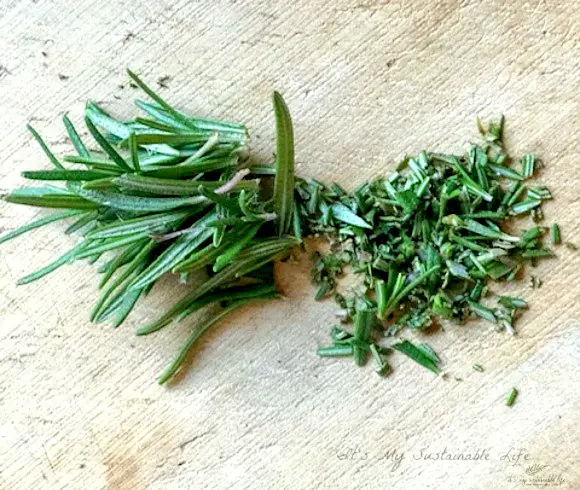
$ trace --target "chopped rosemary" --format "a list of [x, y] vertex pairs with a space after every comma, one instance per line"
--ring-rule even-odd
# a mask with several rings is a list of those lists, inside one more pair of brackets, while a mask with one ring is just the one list
[[437, 374], [442, 373], [441, 369], [438, 365], [439, 359], [429, 347], [424, 345], [417, 346], [407, 340], [403, 340], [390, 346], [392, 348], [404, 354], [419, 364]]
[[[521, 159], [522, 170], [512, 169], [508, 164], [513, 160], [503, 147], [503, 119], [485, 126], [480, 120], [478, 126], [484, 138], [483, 144], [472, 144], [465, 155], [452, 155], [425, 151], [404, 159], [393, 174], [365, 182], [352, 192], [314, 180], [296, 179], [296, 210], [302, 234], [328, 237], [330, 244], [330, 252], [316, 252], [311, 277], [317, 287], [316, 300], [332, 296], [347, 268], [360, 278], [359, 287], [351, 292], [351, 297], [340, 298], [347, 310], [346, 320], [354, 319], [356, 329], [361, 313], [360, 304], [366, 305], [364, 311], [377, 311], [371, 337], [359, 338], [353, 345], [353, 356], [357, 365], [379, 336], [393, 336], [405, 328], [421, 331], [438, 324], [438, 317], [462, 323], [475, 315], [493, 324], [496, 329], [515, 334], [514, 322], [518, 311], [528, 306], [524, 299], [516, 297], [500, 296], [496, 307], [489, 305], [486, 295], [490, 281], [514, 281], [526, 263], [552, 257], [552, 253], [543, 243], [545, 227], [535, 226], [518, 234], [505, 231], [515, 216], [530, 216], [537, 222], [543, 215], [540, 210], [543, 202], [553, 196], [545, 186], [529, 186], [523, 182], [535, 175], [537, 160], [530, 152]], [[425, 359], [411, 343], [401, 343], [397, 348], [414, 359]], [[437, 364], [421, 363], [439, 373]], [[539, 287], [539, 280], [534, 280], [534, 286]]]
[[518, 395], [518, 392], [516, 388], [515, 387], [511, 389], [507, 396], [506, 401], [506, 405], [509, 407], [513, 406], [514, 403]]
[[559, 226], [555, 223], [551, 225], [550, 232], [551, 240], [552, 244], [557, 245], [561, 244], [561, 239], [560, 230]]

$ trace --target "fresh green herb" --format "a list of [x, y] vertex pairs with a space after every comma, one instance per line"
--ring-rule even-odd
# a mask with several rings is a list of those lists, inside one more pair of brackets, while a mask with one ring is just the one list
[[195, 329], [191, 333], [184, 345], [180, 349], [178, 354], [172, 362], [162, 373], [159, 378], [159, 384], [164, 384], [175, 375], [184, 362], [188, 353], [196, 342], [201, 336], [206, 331], [212, 326], [231, 312], [236, 309], [245, 304], [248, 301], [235, 301], [216, 314], [199, 323]]
[[478, 372], [483, 372], [484, 370], [482, 366], [478, 364], [474, 364], [472, 367], [474, 368], [472, 369]]
[[56, 157], [50, 150], [40, 135], [31, 125], [27, 125], [28, 130], [30, 131], [34, 138], [41, 147], [41, 148], [52, 164], [58, 169], [64, 169], [63, 165], [59, 161]]
[[50, 215], [40, 218], [0, 237], [0, 244], [1, 244], [28, 232], [54, 222], [58, 221], [78, 215], [84, 211], [81, 210], [72, 209], [54, 213]]
[[[553, 196], [546, 187], [527, 184], [541, 166], [531, 152], [522, 157], [517, 171], [503, 145], [505, 118], [486, 124], [476, 121], [484, 142], [471, 145], [464, 155], [424, 152], [405, 158], [391, 176], [374, 178], [350, 192], [337, 185], [294, 177], [294, 131], [288, 107], [279, 93], [272, 94], [276, 126], [276, 165], [248, 164], [248, 134], [244, 125], [188, 115], [170, 105], [130, 70], [129, 76], [153, 101], [136, 100], [136, 106], [146, 114], [129, 121], [119, 120], [92, 101], [86, 104], [84, 121], [98, 148], [89, 150], [67, 116], [62, 119], [76, 154], [57, 158], [34, 129], [30, 130], [55, 169], [24, 171], [23, 177], [48, 183], [41, 187], [17, 189], [4, 196], [5, 201], [60, 210], [0, 237], [0, 243], [61, 219], [76, 218], [65, 233], [79, 233], [83, 240], [55, 261], [18, 281], [22, 284], [37, 280], [61, 266], [80, 260], [96, 261], [105, 258], [99, 268], [101, 293], [91, 314], [92, 322], [111, 321], [114, 327], [124, 322], [135, 306], [166, 273], [172, 272], [188, 291], [159, 318], [138, 330], [139, 335], [151, 334], [208, 306], [213, 311], [195, 327], [183, 348], [159, 379], [162, 384], [177, 374], [198, 337], [227, 314], [251, 300], [277, 297], [273, 263], [286, 257], [307, 236], [325, 237], [330, 250], [313, 254], [312, 282], [317, 286], [316, 301], [333, 295], [340, 308], [341, 323], [354, 322], [352, 333], [340, 327], [332, 328], [332, 345], [318, 349], [320, 357], [352, 356], [357, 365], [364, 365], [370, 353], [381, 376], [391, 371], [384, 357], [394, 349], [439, 375], [441, 360], [428, 344], [403, 340], [381, 348], [379, 336], [394, 336], [407, 327], [420, 336], [426, 329], [437, 328], [439, 318], [461, 323], [476, 315], [492, 323], [499, 330], [515, 333], [514, 322], [527, 303], [520, 297], [499, 296], [496, 308], [488, 307], [489, 281], [515, 281], [526, 264], [554, 256], [543, 243], [548, 228], [536, 225], [518, 234], [507, 230], [514, 217], [530, 216], [535, 223], [543, 219], [542, 203]], [[357, 284], [345, 295], [335, 292], [341, 278], [347, 271], [357, 275]], [[187, 285], [190, 277], [204, 268], [208, 274], [193, 286]], [[553, 245], [562, 242], [557, 224], [549, 230]], [[540, 287], [542, 281], [532, 276], [532, 287]], [[62, 181], [62, 188], [49, 184]]]
[[[265, 225], [276, 216], [267, 210], [271, 200], [256, 180], [245, 179], [251, 171], [239, 168], [247, 144], [247, 131], [242, 125], [188, 116], [172, 108], [133, 73], [129, 76], [154, 100], [154, 104], [137, 101], [137, 105], [147, 113], [148, 118], [139, 117], [132, 121], [120, 121], [91, 101], [85, 106], [85, 124], [99, 148], [94, 153], [89, 152], [71, 121], [65, 115], [63, 122], [77, 154], [64, 157], [64, 161], [87, 166], [84, 170], [64, 167], [33, 128], [29, 128], [56, 169], [22, 172], [25, 178], [46, 181], [64, 181], [67, 187], [49, 186], [18, 189], [3, 197], [9, 202], [64, 210], [36, 220], [0, 237], [0, 243], [55, 221], [75, 217], [76, 221], [66, 229], [67, 233], [81, 232], [83, 241], [55, 261], [18, 281], [23, 284], [39, 279], [63, 265], [82, 259], [96, 260], [103, 254], [111, 255], [99, 269], [103, 276], [99, 284], [103, 290], [91, 314], [92, 322], [112, 321], [114, 327], [125, 320], [140, 298], [148, 292], [166, 272], [189, 273], [208, 265], [216, 272], [166, 313], [161, 319], [140, 330], [141, 334], [156, 331], [173, 319], [183, 319], [207, 304], [225, 304], [224, 309], [198, 326], [176, 360], [162, 375], [162, 383], [175, 373], [192, 344], [210, 325], [250, 299], [276, 297], [272, 262], [285, 256], [297, 242], [294, 238], [273, 239], [273, 230]], [[292, 127], [288, 111], [280, 95], [274, 95], [278, 133], [278, 196], [284, 221], [282, 228], [285, 235], [292, 219], [294, 178]]]
[[383, 355], [379, 352], [379, 348], [372, 342], [369, 347], [372, 355], [377, 365], [376, 372], [381, 376], [387, 375], [390, 371], [390, 366], [384, 359]]

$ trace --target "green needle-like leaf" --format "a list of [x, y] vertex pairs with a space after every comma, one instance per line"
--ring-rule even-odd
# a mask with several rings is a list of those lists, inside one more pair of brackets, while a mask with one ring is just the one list
[[197, 221], [194, 228], [188, 233], [181, 236], [154, 261], [135, 281], [131, 287], [134, 289], [139, 289], [146, 286], [157, 279], [162, 275], [171, 270], [193, 252], [197, 249], [212, 236], [213, 230], [209, 228], [205, 227], [205, 223], [214, 217], [215, 213], [209, 213], [203, 218]]
[[150, 177], [173, 179], [190, 178], [206, 172], [222, 170], [234, 168], [238, 165], [238, 158], [235, 156], [225, 158], [221, 157], [217, 158], [202, 158], [195, 162], [188, 164], [184, 164], [167, 168], [163, 168], [143, 169], [143, 174]]
[[33, 273], [21, 278], [17, 282], [18, 285], [24, 285], [39, 279], [54, 271], [60, 267], [66, 264], [70, 263], [74, 260], [76, 255], [82, 250], [84, 244], [80, 244], [75, 247], [71, 250], [63, 255], [53, 262]]
[[63, 118], [63, 122], [64, 124], [70, 139], [77, 152], [81, 157], [90, 158], [90, 154], [79, 135], [74, 126], [66, 114]]
[[88, 233], [86, 237], [90, 239], [101, 239], [112, 238], [136, 234], [146, 232], [151, 234], [158, 233], [160, 229], [165, 229], [177, 226], [184, 221], [187, 217], [192, 216], [193, 212], [189, 211], [177, 211], [166, 213], [153, 214], [126, 220], [119, 220], [100, 227]]
[[144, 293], [144, 289], [140, 289], [142, 290], [129, 291], [125, 294], [121, 303], [119, 307], [115, 310], [116, 316], [111, 328], [118, 328], [126, 319], [133, 309], [139, 299]]
[[[194, 132], [192, 133], [141, 133], [136, 135], [136, 142], [140, 145], [158, 144], [177, 145], [201, 145], [206, 142], [211, 135], [206, 132]], [[221, 140], [225, 142], [229, 141], [222, 136]]]
[[279, 236], [286, 234], [292, 225], [292, 214], [294, 210], [294, 138], [292, 122], [288, 108], [283, 98], [278, 92], [274, 92], [273, 97], [273, 102], [276, 121], [276, 163], [275, 161], [276, 173], [274, 183], [274, 209], [277, 214], [278, 232]]
[[124, 267], [110, 284], [103, 291], [97, 303], [94, 307], [91, 313], [91, 321], [96, 322], [102, 321], [110, 315], [106, 314], [111, 310], [111, 306], [114, 301], [108, 301], [111, 296], [117, 289], [121, 289], [121, 296], [128, 291], [127, 287], [135, 278], [147, 265], [147, 260], [150, 254], [157, 244], [151, 239], [132, 260]]
[[175, 375], [185, 360], [187, 355], [197, 340], [211, 327], [234, 310], [248, 303], [251, 300], [239, 300], [233, 302], [224, 308], [218, 313], [211, 316], [199, 323], [194, 329], [183, 346], [181, 347], [177, 356], [172, 362], [162, 373], [159, 378], [159, 384], [164, 384], [172, 377]]
[[0, 244], [4, 243], [10, 240], [28, 232], [54, 222], [71, 217], [76, 216], [83, 212], [82, 210], [74, 210], [67, 210], [53, 213], [53, 214], [40, 218], [1, 236], [0, 237]]
[[101, 254], [108, 251], [118, 249], [142, 240], [148, 237], [148, 233], [141, 233], [133, 235], [106, 240], [102, 243], [97, 242], [97, 245], [88, 245], [74, 257], [76, 261], [84, 258], [88, 258], [93, 255], [97, 254]]
[[363, 228], [372, 229], [372, 226], [359, 216], [353, 212], [346, 206], [340, 203], [336, 203], [331, 206], [332, 215], [338, 220], [351, 225]]
[[105, 206], [120, 210], [136, 212], [161, 212], [187, 206], [192, 206], [208, 201], [204, 196], [198, 196], [187, 198], [154, 198], [126, 195], [121, 193], [86, 189], [80, 186], [74, 186], [74, 191], [86, 200]]
[[127, 72], [130, 78], [152, 99], [163, 109], [170, 115], [178, 122], [185, 127], [194, 128], [194, 127], [186, 117], [181, 113], [176, 110], [170, 105], [154, 91], [149, 87], [134, 73], [131, 70], [127, 69]]
[[65, 234], [72, 234], [88, 225], [97, 219], [99, 215], [99, 210], [91, 211], [86, 212], [81, 216], [74, 222], [65, 230]]
[[372, 328], [375, 320], [376, 313], [365, 305], [357, 306], [354, 321], [354, 333], [353, 354], [355, 362], [359, 367], [366, 363], [367, 356], [371, 339]]
[[99, 126], [107, 132], [122, 140], [130, 137], [131, 131], [127, 124], [119, 121], [111, 116], [94, 102], [88, 102], [85, 107], [85, 117], [91, 121], [95, 126]]
[[99, 131], [88, 117], [86, 117], [85, 120], [86, 125], [93, 137], [101, 147], [108, 155], [115, 164], [121, 169], [128, 172], [132, 172], [132, 170], [125, 160], [113, 147]]
[[[237, 286], [221, 289], [204, 295], [194, 302], [186, 309], [181, 312], [178, 319], [182, 321], [195, 312], [210, 304], [215, 303], [231, 302], [236, 300], [245, 299], [249, 299], [258, 297], [265, 298], [276, 298], [278, 295], [274, 285], [268, 284], [264, 285], [260, 285], [254, 286]], [[148, 335], [161, 329], [165, 325], [154, 325], [153, 328], [145, 327], [137, 330], [137, 335]]]
[[407, 340], [403, 340], [390, 346], [392, 348], [404, 354], [419, 364], [437, 374], [441, 374], [441, 370], [438, 366], [432, 355]]
[[136, 173], [141, 171], [139, 160], [138, 151], [138, 145], [135, 134], [133, 131], [130, 136], [128, 141], [132, 164]]
[[119, 268], [132, 261], [137, 255], [141, 251], [145, 248], [148, 243], [151, 245], [152, 241], [148, 239], [144, 239], [127, 247], [118, 253], [116, 257], [108, 263], [107, 263], [105, 268], [98, 272], [104, 272], [104, 275], [99, 284], [99, 288], [103, 288]]
[[64, 169], [63, 165], [59, 161], [54, 154], [53, 154], [39, 134], [31, 125], [27, 125], [28, 130], [29, 130], [46, 155], [54, 166], [58, 169]]
[[262, 224], [263, 223], [257, 223], [257, 224], [249, 226], [246, 232], [242, 234], [237, 241], [228, 248], [220, 255], [216, 258], [213, 270], [214, 272], [218, 272], [228, 265], [248, 244], [255, 236]]
[[267, 263], [280, 257], [280, 255], [288, 252], [291, 248], [297, 244], [296, 240], [289, 238], [285, 239], [271, 239], [259, 241], [246, 249], [238, 255], [236, 261], [225, 268], [207, 280], [188, 294], [157, 320], [145, 328], [150, 329], [154, 329], [159, 328], [168, 324], [185, 310], [195, 301], [207, 293], [237, 278], [242, 277], [257, 269]]
[[106, 178], [116, 175], [114, 174], [116, 173], [110, 172], [87, 170], [61, 170], [47, 171], [40, 170], [36, 171], [25, 171], [20, 174], [25, 178], [35, 180], [75, 181], [87, 181]]
[[134, 101], [137, 106], [160, 123], [172, 127], [179, 132], [187, 132], [193, 130], [187, 121], [187, 124], [180, 121], [182, 116], [180, 113], [180, 119], [176, 119], [171, 113], [163, 109], [160, 105], [156, 105], [138, 99]]
[[5, 201], [17, 204], [29, 205], [33, 206], [51, 208], [79, 209], [80, 210], [95, 209], [99, 207], [98, 204], [71, 194], [62, 193], [62, 194], [42, 188], [21, 188], [13, 191], [4, 197]]
[[[123, 174], [112, 181], [120, 188], [133, 191], [145, 192], [151, 194], [171, 196], [182, 196], [199, 195], [200, 191], [200, 186], [205, 188], [214, 190], [220, 187], [224, 183], [217, 181], [202, 181], [198, 180], [192, 181], [164, 178], [157, 178], [143, 175], [127, 174]], [[238, 190], [246, 189], [246, 190], [258, 188], [257, 182], [252, 180], [246, 180], [238, 183], [235, 189]]]

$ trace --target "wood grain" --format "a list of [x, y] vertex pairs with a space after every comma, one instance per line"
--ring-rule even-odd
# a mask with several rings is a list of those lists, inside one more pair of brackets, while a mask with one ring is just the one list
[[[326, 343], [333, 306], [313, 302], [306, 257], [278, 268], [287, 299], [247, 309], [206, 335], [191, 361], [190, 369], [172, 388], [158, 388], [155, 379], [187, 334], [187, 324], [148, 338], [135, 338], [133, 331], [183, 288], [168, 278], [120, 330], [88, 324], [88, 312], [96, 291], [95, 271], [84, 265], [71, 266], [42, 281], [17, 289], [15, 279], [73, 244], [56, 225], [0, 248], [0, 489], [202, 489], [206, 488], [267, 489], [456, 489], [523, 488], [526, 467], [548, 465], [535, 476], [561, 475], [560, 489], [580, 489], [579, 453], [580, 295], [578, 254], [561, 247], [557, 258], [533, 270], [545, 283], [538, 291], [523, 283], [508, 289], [523, 294], [532, 306], [522, 319], [517, 338], [497, 334], [481, 322], [449, 327], [427, 339], [442, 356], [450, 377], [443, 381], [405, 359], [393, 358], [394, 374], [385, 380], [350, 363], [316, 358], [316, 347]], [[60, 154], [70, 147], [58, 122], [66, 111], [78, 123], [86, 99], [95, 99], [120, 116], [135, 114], [130, 102], [136, 95], [123, 73], [127, 65], [151, 81], [169, 75], [164, 95], [187, 111], [249, 123], [255, 151], [265, 159], [272, 157], [274, 135], [270, 93], [282, 91], [295, 119], [297, 171], [303, 175], [336, 180], [348, 188], [393, 168], [399, 156], [424, 149], [461, 150], [475, 134], [474, 117], [506, 114], [508, 144], [515, 155], [533, 149], [547, 165], [540, 178], [554, 191], [556, 200], [545, 207], [547, 220], [560, 222], [564, 238], [578, 241], [579, 221], [580, 7], [575, 1], [541, 0], [532, 2], [319, 0], [271, 1], [110, 0], [2, 0], [0, 4], [0, 188], [8, 189], [21, 182], [19, 171], [48, 165], [24, 128], [31, 121]], [[11, 230], [39, 213], [34, 209], [0, 204], [0, 229]], [[454, 454], [487, 450], [489, 461], [425, 461], [419, 456], [444, 450]], [[513, 385], [521, 392], [513, 408], [507, 408], [502, 399]], [[472, 372], [473, 363], [484, 365], [485, 373]]]

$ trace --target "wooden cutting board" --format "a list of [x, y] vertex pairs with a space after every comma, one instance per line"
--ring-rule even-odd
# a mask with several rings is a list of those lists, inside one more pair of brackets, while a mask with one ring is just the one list
[[[88, 323], [88, 310], [97, 293], [94, 267], [74, 265], [29, 286], [15, 287], [15, 279], [70, 247], [75, 238], [62, 235], [64, 225], [48, 227], [0, 249], [0, 489], [222, 489], [456, 489], [523, 488], [541, 481], [562, 489], [580, 489], [580, 412], [579, 253], [560, 247], [558, 257], [532, 271], [544, 281], [541, 289], [531, 290], [527, 280], [509, 289], [530, 300], [516, 337], [499, 334], [480, 321], [428, 336], [429, 343], [440, 353], [449, 376], [443, 380], [401, 356], [393, 357], [394, 374], [384, 379], [347, 361], [318, 359], [315, 348], [326, 343], [334, 305], [313, 302], [306, 257], [277, 271], [287, 299], [246, 309], [204, 337], [183, 377], [168, 389], [154, 382], [193, 324], [175, 326], [148, 338], [136, 338], [133, 331], [184, 289], [169, 277], [119, 331]], [[475, 135], [475, 117], [507, 116], [507, 145], [515, 155], [534, 150], [547, 165], [539, 178], [553, 190], [556, 199], [545, 207], [547, 223], [558, 221], [565, 239], [579, 244], [580, 6], [576, 1], [541, 0], [532, 2], [317, 0], [282, 1], [94, 0], [2, 0], [0, 8], [0, 187], [8, 189], [22, 182], [19, 171], [49, 165], [24, 128], [31, 121], [60, 155], [69, 149], [59, 120], [66, 111], [79, 124], [85, 100], [96, 99], [120, 117], [135, 114], [130, 102], [138, 92], [129, 86], [123, 69], [130, 67], [151, 82], [162, 79], [161, 94], [190, 112], [238, 120], [251, 126], [254, 150], [268, 162], [273, 150], [273, 119], [269, 96], [275, 88], [284, 94], [295, 120], [298, 172], [350, 187], [392, 169], [400, 156], [426, 149], [460, 152]], [[0, 204], [0, 230], [11, 230], [39, 214], [36, 209]], [[521, 392], [515, 406], [506, 408], [503, 398], [513, 385]], [[485, 366], [483, 374], [471, 370], [474, 362]]]

